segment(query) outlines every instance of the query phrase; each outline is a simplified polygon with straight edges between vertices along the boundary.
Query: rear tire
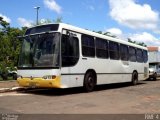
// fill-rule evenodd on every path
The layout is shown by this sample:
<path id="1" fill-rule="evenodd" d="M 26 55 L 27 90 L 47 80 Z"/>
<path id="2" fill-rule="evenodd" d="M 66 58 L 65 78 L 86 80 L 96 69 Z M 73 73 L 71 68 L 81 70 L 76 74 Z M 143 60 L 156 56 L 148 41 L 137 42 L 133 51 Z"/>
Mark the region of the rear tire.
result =
<path id="1" fill-rule="evenodd" d="M 92 92 L 94 89 L 96 85 L 96 76 L 95 78 L 96 75 L 92 72 L 87 72 L 84 78 L 84 82 L 83 86 L 86 92 Z"/>
<path id="2" fill-rule="evenodd" d="M 138 83 L 138 73 L 137 72 L 133 72 L 132 75 L 132 85 L 137 85 Z"/>

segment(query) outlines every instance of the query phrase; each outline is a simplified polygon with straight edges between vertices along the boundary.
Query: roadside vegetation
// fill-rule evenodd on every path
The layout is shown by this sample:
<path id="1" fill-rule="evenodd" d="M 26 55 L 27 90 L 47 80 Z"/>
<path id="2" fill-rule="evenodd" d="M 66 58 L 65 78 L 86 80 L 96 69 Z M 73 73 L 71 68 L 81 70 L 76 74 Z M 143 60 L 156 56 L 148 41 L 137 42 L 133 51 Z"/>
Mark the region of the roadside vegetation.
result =
<path id="1" fill-rule="evenodd" d="M 22 27 L 24 28 L 15 28 L 10 26 L 10 24 L 5 21 L 4 21 L 2 17 L 0 17 L 0 77 L 1 77 L 0 79 L 6 79 L 12 76 L 6 76 L 8 75 L 12 75 L 8 72 L 15 71 L 16 71 L 17 62 L 21 44 L 21 41 L 18 40 L 17 36 L 19 36 L 23 35 L 26 29 L 26 28 Z"/>

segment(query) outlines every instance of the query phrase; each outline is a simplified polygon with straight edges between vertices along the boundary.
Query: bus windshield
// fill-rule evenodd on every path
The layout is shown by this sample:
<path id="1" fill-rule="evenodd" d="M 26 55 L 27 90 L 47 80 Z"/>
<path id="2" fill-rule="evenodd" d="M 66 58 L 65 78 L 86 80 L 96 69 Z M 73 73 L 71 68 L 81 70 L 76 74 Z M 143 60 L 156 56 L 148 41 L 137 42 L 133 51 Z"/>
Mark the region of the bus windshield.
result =
<path id="1" fill-rule="evenodd" d="M 24 37 L 24 38 L 21 51 L 19 58 L 18 68 L 34 68 L 39 67 L 37 68 L 59 67 L 59 56 L 60 46 L 59 42 L 60 38 L 60 34 L 58 33 L 44 33 L 42 34 L 28 35 Z"/>

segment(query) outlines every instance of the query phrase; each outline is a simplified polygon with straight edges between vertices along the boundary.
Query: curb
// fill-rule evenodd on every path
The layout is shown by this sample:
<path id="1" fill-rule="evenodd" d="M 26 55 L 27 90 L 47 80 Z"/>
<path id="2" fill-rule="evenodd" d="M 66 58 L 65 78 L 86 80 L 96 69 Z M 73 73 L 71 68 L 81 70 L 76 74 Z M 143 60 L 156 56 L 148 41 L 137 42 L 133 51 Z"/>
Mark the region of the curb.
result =
<path id="1" fill-rule="evenodd" d="M 24 90 L 24 88 L 20 87 L 14 87 L 12 88 L 0 88 L 0 93 L 11 92 Z"/>

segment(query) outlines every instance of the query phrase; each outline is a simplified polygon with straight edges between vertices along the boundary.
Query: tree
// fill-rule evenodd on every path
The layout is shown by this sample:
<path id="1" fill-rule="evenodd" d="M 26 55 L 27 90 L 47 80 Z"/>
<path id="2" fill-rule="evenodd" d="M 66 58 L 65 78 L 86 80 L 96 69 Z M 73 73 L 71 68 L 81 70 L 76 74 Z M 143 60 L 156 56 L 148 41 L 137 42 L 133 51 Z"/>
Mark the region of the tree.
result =
<path id="1" fill-rule="evenodd" d="M 9 27 L 9 23 L 8 23 L 2 19 L 4 18 L 2 17 L 0 17 L 0 25 L 4 28 L 8 28 Z M 3 30 L 3 29 L 2 28 L 2 30 Z"/>
<path id="2" fill-rule="evenodd" d="M 64 19 L 62 17 L 58 17 L 53 21 L 56 23 L 62 23 L 62 19 Z"/>
<path id="3" fill-rule="evenodd" d="M 118 37 L 114 35 L 109 32 L 102 33 L 104 32 L 101 31 L 92 31 L 94 32 L 105 35 L 111 37 L 115 38 Z"/>
<path id="4" fill-rule="evenodd" d="M 42 19 L 39 23 L 38 21 L 39 24 L 38 25 L 40 25 L 52 23 L 62 23 L 62 17 L 57 17 L 56 19 L 52 21 L 53 20 L 47 19 Z M 35 26 L 36 26 L 36 25 L 32 25 Z"/>
<path id="5" fill-rule="evenodd" d="M 103 34 L 102 31 L 97 31 L 97 33 L 102 34 Z"/>
<path id="6" fill-rule="evenodd" d="M 4 21 L 2 17 L 0 17 L 0 27 L 1 25 L 0 30 L 0 70 L 3 72 L 7 72 L 5 71 L 6 67 L 14 68 L 14 66 L 17 66 L 18 57 L 20 50 L 21 43 L 17 38 L 17 36 L 22 36 L 24 33 L 26 29 L 27 28 L 22 28 L 22 29 L 10 27 L 10 24 L 5 21 Z"/>
<path id="7" fill-rule="evenodd" d="M 114 35 L 109 32 L 105 32 L 104 35 L 109 36 L 114 38 L 118 37 Z"/>
<path id="8" fill-rule="evenodd" d="M 147 46 L 144 42 L 140 42 L 132 41 L 131 38 L 128 38 L 128 42 L 142 46 L 147 47 Z"/>

